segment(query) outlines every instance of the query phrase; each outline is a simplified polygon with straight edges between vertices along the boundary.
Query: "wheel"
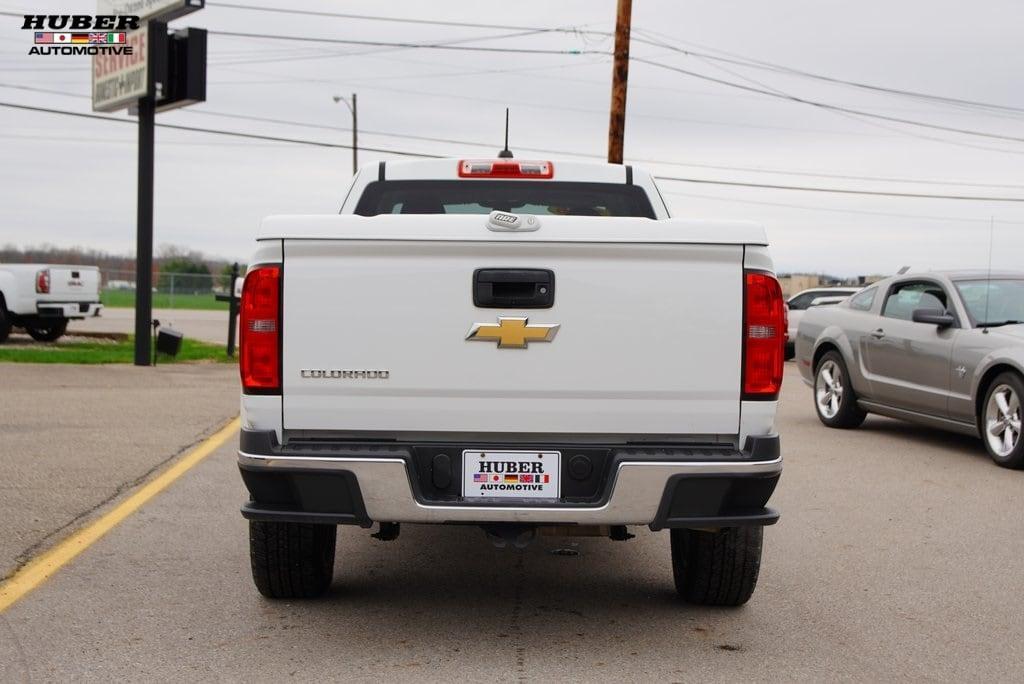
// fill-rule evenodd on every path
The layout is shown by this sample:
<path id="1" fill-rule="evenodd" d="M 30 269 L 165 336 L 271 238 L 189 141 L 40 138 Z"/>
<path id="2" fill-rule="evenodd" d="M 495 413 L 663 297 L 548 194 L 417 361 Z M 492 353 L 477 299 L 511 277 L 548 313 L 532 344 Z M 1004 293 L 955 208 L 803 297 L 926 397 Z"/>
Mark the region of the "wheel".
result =
<path id="1" fill-rule="evenodd" d="M 684 601 L 692 604 L 718 606 L 740 606 L 748 601 L 757 583 L 762 551 L 763 528 L 759 526 L 723 528 L 716 532 L 681 529 L 671 529 L 671 550 L 674 580 L 677 592 Z"/>
<path id="2" fill-rule="evenodd" d="M 996 377 L 990 385 L 983 404 L 980 429 L 987 450 L 992 459 L 1000 466 L 1019 469 L 1024 467 L 1024 441 L 1021 437 L 1022 431 L 1022 398 L 1024 398 L 1024 380 L 1017 373 L 1005 372 Z"/>
<path id="3" fill-rule="evenodd" d="M 791 342 L 786 342 L 784 350 L 784 360 L 787 361 L 792 360 L 795 356 L 795 344 Z"/>
<path id="4" fill-rule="evenodd" d="M 823 424 L 832 428 L 848 429 L 860 426 L 866 418 L 866 412 L 859 408 L 847 368 L 840 353 L 836 351 L 829 351 L 820 360 L 815 373 L 814 398 L 816 413 Z"/>
<path id="5" fill-rule="evenodd" d="M 12 324 L 6 310 L 2 297 L 0 297 L 0 343 L 3 343 L 8 337 L 11 331 Z"/>
<path id="6" fill-rule="evenodd" d="M 250 557 L 253 580 L 260 593 L 269 598 L 281 599 L 294 598 L 312 598 L 323 594 L 332 582 L 336 541 L 336 525 L 250 521 Z"/>
<path id="7" fill-rule="evenodd" d="M 31 326 L 26 326 L 26 330 L 33 339 L 40 342 L 54 342 L 65 334 L 68 323 L 68 319 L 64 318 L 58 318 L 44 323 Z"/>

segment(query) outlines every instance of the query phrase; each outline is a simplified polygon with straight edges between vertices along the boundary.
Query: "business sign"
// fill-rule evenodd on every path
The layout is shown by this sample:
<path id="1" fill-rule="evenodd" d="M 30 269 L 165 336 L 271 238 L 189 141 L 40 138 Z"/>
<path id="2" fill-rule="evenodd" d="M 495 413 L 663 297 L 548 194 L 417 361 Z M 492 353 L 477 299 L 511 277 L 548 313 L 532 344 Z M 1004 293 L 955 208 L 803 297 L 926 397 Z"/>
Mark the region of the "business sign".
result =
<path id="1" fill-rule="evenodd" d="M 201 9 L 205 6 L 205 0 L 98 0 L 98 7 L 97 14 L 104 15 L 129 15 L 138 16 L 142 21 L 151 20 L 169 21 Z"/>
<path id="2" fill-rule="evenodd" d="M 165 24 L 160 25 L 161 36 L 151 35 L 148 24 L 152 21 L 166 22 L 203 8 L 206 0 L 97 0 L 97 16 L 127 16 L 136 17 L 141 26 L 138 30 L 127 33 L 123 39 L 128 50 L 121 54 L 94 54 L 92 62 L 92 91 L 93 111 L 110 112 L 126 108 L 149 94 L 154 81 L 154 65 L 150 64 L 151 53 L 163 55 L 163 50 L 153 50 L 150 45 L 151 40 L 164 40 Z"/>
<path id="3" fill-rule="evenodd" d="M 124 108 L 147 95 L 149 86 L 148 59 L 149 31 L 147 23 L 141 29 L 127 33 L 125 43 L 132 48 L 129 54 L 100 54 L 92 57 L 92 98 L 94 111 L 109 112 Z"/>

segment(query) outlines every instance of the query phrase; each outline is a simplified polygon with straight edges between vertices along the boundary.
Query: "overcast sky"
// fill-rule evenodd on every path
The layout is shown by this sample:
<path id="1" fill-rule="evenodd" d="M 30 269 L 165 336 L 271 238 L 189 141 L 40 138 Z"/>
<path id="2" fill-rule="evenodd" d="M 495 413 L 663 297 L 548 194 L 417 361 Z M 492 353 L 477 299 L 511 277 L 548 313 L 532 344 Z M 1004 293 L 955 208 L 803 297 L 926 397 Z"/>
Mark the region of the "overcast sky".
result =
<path id="1" fill-rule="evenodd" d="M 210 35 L 208 102 L 157 117 L 160 122 L 340 143 L 349 142 L 349 127 L 349 113 L 330 96 L 358 92 L 361 143 L 375 147 L 456 157 L 491 155 L 500 148 L 504 106 L 512 107 L 511 148 L 559 149 L 560 154 L 519 151 L 516 156 L 558 159 L 569 153 L 605 155 L 611 58 L 600 54 L 534 55 L 304 43 Z M 634 36 L 710 54 L 765 61 L 839 79 L 1000 105 L 1021 111 L 954 105 L 872 91 L 682 54 L 664 47 L 633 42 L 632 55 L 716 78 L 864 112 L 1024 140 L 1024 52 L 1020 44 L 1024 5 L 1018 0 L 904 0 L 634 1 Z M 744 91 L 639 62 L 631 63 L 625 146 L 627 160 L 649 159 L 667 163 L 634 162 L 660 174 L 722 181 L 950 195 L 1024 198 L 1024 142 L 945 131 L 862 117 Z M 890 273 L 906 263 L 917 268 L 980 267 L 988 260 L 990 220 L 995 219 L 994 266 L 1019 269 L 1024 259 L 1024 203 L 879 197 L 665 181 L 661 185 L 676 217 L 754 219 L 767 227 L 778 269 L 855 273 Z M 351 176 L 350 151 L 247 140 L 157 128 L 155 242 L 196 248 L 214 256 L 246 260 L 259 219 L 267 214 L 336 212 Z M 130 125 L 0 108 L 0 243 L 80 245 L 131 254 L 135 238 L 136 129 Z M 284 14 L 225 7 L 211 0 L 206 8 L 173 24 L 225 31 L 367 40 L 433 42 L 480 38 L 464 45 L 610 51 L 612 39 L 594 34 L 549 33 L 497 38 L 516 29 L 464 28 Z M 613 30 L 615 0 L 419 1 L 235 0 L 236 4 L 517 26 Z M 89 113 L 89 57 L 27 55 L 32 37 L 17 17 L 0 15 L 0 101 Z M 2 12 L 94 13 L 95 3 L 0 0 Z M 381 133 L 493 142 L 483 147 L 391 137 Z M 306 127 L 229 118 L 216 114 L 240 114 L 312 124 Z M 400 157 L 363 151 L 361 163 Z M 68 93 L 61 95 L 11 88 L 19 85 Z M 849 176 L 925 181 L 866 180 Z"/>

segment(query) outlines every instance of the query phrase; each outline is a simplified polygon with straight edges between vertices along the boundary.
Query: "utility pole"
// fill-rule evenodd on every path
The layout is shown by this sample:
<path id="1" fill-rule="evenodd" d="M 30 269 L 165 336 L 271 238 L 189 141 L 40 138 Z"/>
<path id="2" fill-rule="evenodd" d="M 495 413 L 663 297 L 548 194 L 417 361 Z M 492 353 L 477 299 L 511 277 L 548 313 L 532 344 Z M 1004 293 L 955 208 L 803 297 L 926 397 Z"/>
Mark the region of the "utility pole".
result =
<path id="1" fill-rule="evenodd" d="M 342 96 L 336 95 L 332 98 L 335 103 L 344 103 L 351 113 L 352 119 L 352 154 L 353 174 L 356 174 L 358 170 L 358 149 L 357 126 L 357 94 L 353 93 L 350 100 Z"/>
<path id="2" fill-rule="evenodd" d="M 615 37 L 610 119 L 609 123 L 608 162 L 618 164 L 623 163 L 623 150 L 629 57 L 632 0 L 618 0 Z"/>

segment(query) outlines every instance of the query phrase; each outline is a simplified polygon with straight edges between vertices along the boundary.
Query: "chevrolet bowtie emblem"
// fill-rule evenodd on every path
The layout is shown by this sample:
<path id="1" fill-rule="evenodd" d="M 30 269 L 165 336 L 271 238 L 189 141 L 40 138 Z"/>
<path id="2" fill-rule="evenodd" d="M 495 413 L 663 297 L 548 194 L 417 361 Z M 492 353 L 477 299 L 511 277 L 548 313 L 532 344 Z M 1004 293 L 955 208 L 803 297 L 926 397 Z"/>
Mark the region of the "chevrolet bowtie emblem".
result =
<path id="1" fill-rule="evenodd" d="M 475 323 L 465 339 L 472 341 L 498 341 L 498 348 L 526 348 L 529 342 L 549 342 L 553 340 L 561 324 L 528 324 L 528 317 L 499 317 L 497 325 L 491 324 Z"/>

